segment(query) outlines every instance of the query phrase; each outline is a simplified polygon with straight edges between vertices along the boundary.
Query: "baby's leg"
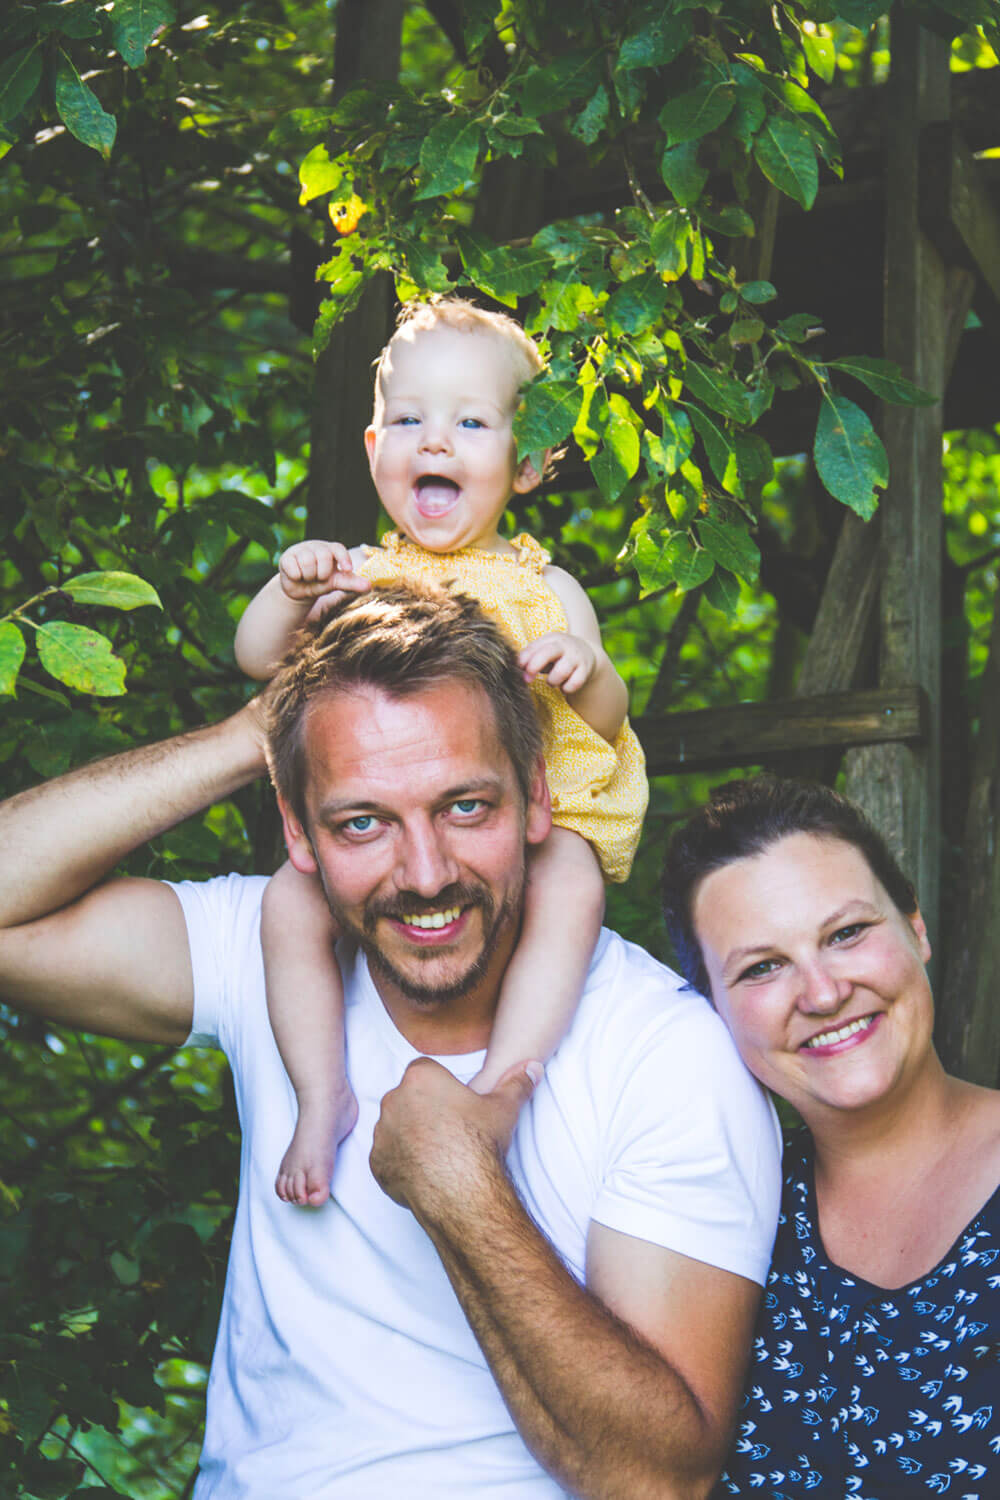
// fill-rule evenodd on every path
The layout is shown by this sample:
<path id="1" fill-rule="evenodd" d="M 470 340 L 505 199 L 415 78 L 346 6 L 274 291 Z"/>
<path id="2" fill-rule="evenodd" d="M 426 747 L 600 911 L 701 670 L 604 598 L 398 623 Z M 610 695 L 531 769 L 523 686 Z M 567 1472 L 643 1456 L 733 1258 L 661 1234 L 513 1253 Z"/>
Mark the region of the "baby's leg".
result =
<path id="1" fill-rule="evenodd" d="M 604 915 L 604 885 L 597 856 L 584 838 L 566 829 L 554 826 L 544 843 L 531 853 L 522 928 L 518 945 L 505 974 L 485 1064 L 471 1084 L 478 1092 L 488 1092 L 511 1065 L 534 1059 L 546 1062 L 569 1028 L 581 996 Z"/>
<path id="2" fill-rule="evenodd" d="M 337 1144 L 355 1125 L 358 1107 L 345 1072 L 343 985 L 333 947 L 336 931 L 317 878 L 303 875 L 286 863 L 268 884 L 263 899 L 261 936 L 265 967 L 268 1010 L 278 1049 L 297 1096 L 298 1116 L 295 1131 L 280 1166 L 274 1189 L 283 1201 L 317 1207 L 327 1200 Z"/>

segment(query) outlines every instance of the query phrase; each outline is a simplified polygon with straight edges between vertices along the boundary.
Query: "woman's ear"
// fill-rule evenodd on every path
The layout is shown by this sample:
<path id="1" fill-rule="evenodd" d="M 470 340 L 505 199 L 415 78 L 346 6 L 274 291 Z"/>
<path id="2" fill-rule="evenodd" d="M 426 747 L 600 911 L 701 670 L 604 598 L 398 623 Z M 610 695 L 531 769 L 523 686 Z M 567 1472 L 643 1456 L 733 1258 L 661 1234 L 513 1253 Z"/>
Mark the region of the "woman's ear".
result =
<path id="1" fill-rule="evenodd" d="M 931 948 L 924 920 L 918 907 L 907 919 L 915 935 L 919 954 L 924 964 L 928 963 L 931 957 Z"/>
<path id="2" fill-rule="evenodd" d="M 277 800 L 282 820 L 285 843 L 289 861 L 299 873 L 312 875 L 317 873 L 318 867 L 311 843 L 301 823 L 284 798 L 279 793 Z"/>
<path id="3" fill-rule="evenodd" d="M 522 460 L 516 470 L 512 487 L 515 493 L 527 494 L 542 482 L 551 452 L 550 448 L 538 453 L 534 453 Z M 541 464 L 541 470 L 536 466 Z"/>

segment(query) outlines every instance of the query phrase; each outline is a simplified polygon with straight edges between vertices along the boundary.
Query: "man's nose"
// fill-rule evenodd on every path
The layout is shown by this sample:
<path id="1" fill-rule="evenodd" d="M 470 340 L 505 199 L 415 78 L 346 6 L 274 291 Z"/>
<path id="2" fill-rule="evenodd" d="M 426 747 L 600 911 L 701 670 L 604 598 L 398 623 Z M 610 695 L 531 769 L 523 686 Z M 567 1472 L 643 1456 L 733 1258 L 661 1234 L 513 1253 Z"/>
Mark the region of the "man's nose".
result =
<path id="1" fill-rule="evenodd" d="M 800 989 L 799 1006 L 803 1011 L 825 1015 L 835 1013 L 849 998 L 852 987 L 850 980 L 837 973 L 835 964 L 823 955 L 800 967 Z"/>
<path id="2" fill-rule="evenodd" d="M 458 869 L 442 833 L 432 822 L 408 827 L 404 832 L 395 873 L 395 882 L 399 890 L 412 892 L 429 900 L 458 879 Z"/>

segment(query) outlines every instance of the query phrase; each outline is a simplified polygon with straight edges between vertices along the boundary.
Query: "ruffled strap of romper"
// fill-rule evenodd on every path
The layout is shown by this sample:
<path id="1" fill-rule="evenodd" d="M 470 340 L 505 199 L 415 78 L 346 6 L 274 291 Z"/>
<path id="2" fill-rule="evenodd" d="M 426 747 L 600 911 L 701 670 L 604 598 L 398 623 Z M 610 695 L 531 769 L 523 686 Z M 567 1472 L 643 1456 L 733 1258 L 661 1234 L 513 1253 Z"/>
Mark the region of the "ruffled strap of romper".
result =
<path id="1" fill-rule="evenodd" d="M 520 533 L 512 539 L 511 545 L 518 549 L 518 564 L 528 568 L 540 574 L 551 561 L 551 555 L 537 540 L 527 533 Z"/>

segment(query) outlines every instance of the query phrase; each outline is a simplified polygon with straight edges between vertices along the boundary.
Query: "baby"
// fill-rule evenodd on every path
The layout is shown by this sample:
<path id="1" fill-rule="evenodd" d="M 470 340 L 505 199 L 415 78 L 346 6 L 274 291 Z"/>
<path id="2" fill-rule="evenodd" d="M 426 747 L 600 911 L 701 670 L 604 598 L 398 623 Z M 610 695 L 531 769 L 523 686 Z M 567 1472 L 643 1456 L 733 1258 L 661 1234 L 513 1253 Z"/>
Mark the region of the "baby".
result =
<path id="1" fill-rule="evenodd" d="M 642 752 L 626 720 L 627 690 L 601 645 L 598 623 L 585 591 L 526 533 L 508 542 L 497 531 L 511 494 L 530 492 L 542 477 L 528 459 L 518 464 L 512 426 L 521 387 L 544 367 L 540 352 L 516 321 L 454 298 L 404 307 L 396 332 L 378 360 L 372 421 L 364 435 L 372 476 L 382 504 L 397 528 L 380 546 L 349 549 L 337 542 L 306 541 L 285 551 L 278 573 L 251 602 L 238 627 L 235 655 L 244 672 L 268 679 L 306 620 L 317 618 L 346 591 L 364 591 L 374 582 L 410 578 L 459 589 L 477 599 L 519 651 L 519 663 L 539 700 L 554 827 L 543 843 L 531 852 L 521 937 L 506 971 L 486 1060 L 471 1086 L 484 1093 L 516 1062 L 550 1058 L 573 1018 L 600 929 L 604 905 L 603 880 L 627 879 L 648 797 Z M 337 934 L 317 879 L 286 864 L 270 881 L 263 901 L 262 936 L 270 1019 L 298 1104 L 298 1123 L 275 1182 L 280 1199 L 316 1207 L 327 1200 L 337 1145 L 354 1125 L 358 1109 L 345 1072 L 342 983 L 332 944 Z M 445 889 L 434 905 L 415 895 L 409 925 L 438 931 L 443 945 L 461 918 Z"/>

